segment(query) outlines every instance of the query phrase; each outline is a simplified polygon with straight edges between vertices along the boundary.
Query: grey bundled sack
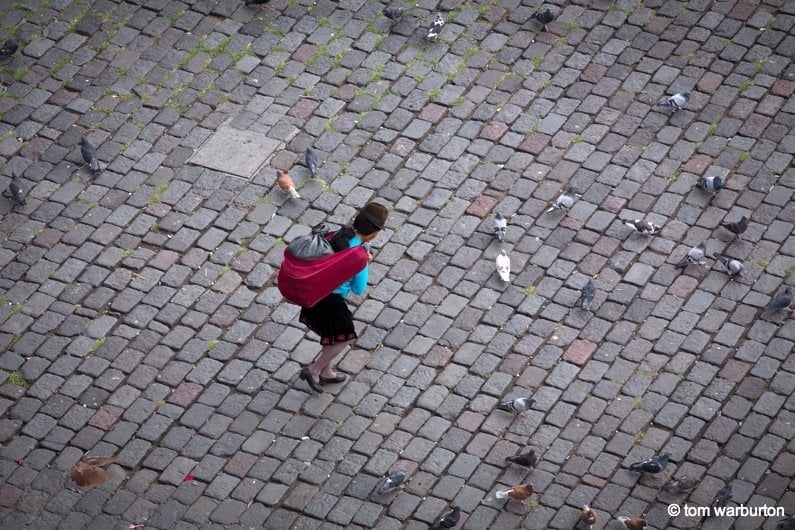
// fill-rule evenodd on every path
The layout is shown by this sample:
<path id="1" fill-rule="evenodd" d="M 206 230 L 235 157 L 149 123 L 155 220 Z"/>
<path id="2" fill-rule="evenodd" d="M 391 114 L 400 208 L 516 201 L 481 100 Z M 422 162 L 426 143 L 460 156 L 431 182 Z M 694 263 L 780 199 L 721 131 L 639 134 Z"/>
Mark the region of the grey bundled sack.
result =
<path id="1" fill-rule="evenodd" d="M 299 237 L 295 239 L 288 244 L 288 249 L 293 256 L 298 259 L 307 261 L 316 259 L 328 255 L 333 254 L 333 250 L 327 238 L 329 230 L 325 223 L 321 223 L 312 228 L 311 234 Z"/>

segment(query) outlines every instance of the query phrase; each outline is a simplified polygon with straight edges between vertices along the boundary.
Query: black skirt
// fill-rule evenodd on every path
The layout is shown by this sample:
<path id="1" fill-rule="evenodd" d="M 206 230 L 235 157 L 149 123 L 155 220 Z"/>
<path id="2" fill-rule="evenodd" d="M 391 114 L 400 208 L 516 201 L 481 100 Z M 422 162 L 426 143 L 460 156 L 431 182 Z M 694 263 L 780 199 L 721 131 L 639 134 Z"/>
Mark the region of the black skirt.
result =
<path id="1" fill-rule="evenodd" d="M 320 336 L 320 344 L 325 345 L 356 339 L 357 335 L 355 331 L 352 314 L 341 295 L 333 293 L 321 300 L 318 304 L 311 308 L 302 308 L 300 314 L 299 321 Z"/>

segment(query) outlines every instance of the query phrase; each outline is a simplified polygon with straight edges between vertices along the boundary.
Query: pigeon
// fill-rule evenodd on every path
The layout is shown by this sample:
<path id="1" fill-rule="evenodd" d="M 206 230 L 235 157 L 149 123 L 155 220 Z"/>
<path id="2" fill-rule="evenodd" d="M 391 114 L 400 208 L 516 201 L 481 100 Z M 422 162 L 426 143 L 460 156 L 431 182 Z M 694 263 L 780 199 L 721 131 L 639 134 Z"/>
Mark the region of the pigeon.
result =
<path id="1" fill-rule="evenodd" d="M 733 494 L 731 485 L 727 483 L 727 485 L 720 489 L 716 494 L 710 505 L 710 513 L 713 517 L 715 515 L 714 510 L 717 508 L 725 507 L 731 499 Z"/>
<path id="2" fill-rule="evenodd" d="M 577 190 L 572 186 L 568 186 L 566 190 L 558 197 L 546 213 L 549 213 L 557 209 L 561 209 L 568 210 L 573 204 L 576 197 Z"/>
<path id="3" fill-rule="evenodd" d="M 674 267 L 680 268 L 684 268 L 691 264 L 699 263 L 705 254 L 706 246 L 705 242 L 703 242 L 698 245 L 690 250 Z"/>
<path id="4" fill-rule="evenodd" d="M 724 180 L 718 176 L 712 176 L 708 177 L 699 177 L 695 186 L 696 187 L 703 189 L 713 194 L 717 193 L 719 191 L 724 188 L 725 184 Z"/>
<path id="5" fill-rule="evenodd" d="M 790 515 L 790 516 L 778 522 L 776 526 L 776 530 L 795 530 L 795 515 Z"/>
<path id="6" fill-rule="evenodd" d="M 390 19 L 391 23 L 395 23 L 402 17 L 404 10 L 402 7 L 385 7 L 383 11 L 384 16 Z"/>
<path id="7" fill-rule="evenodd" d="M 677 93 L 672 96 L 667 96 L 660 100 L 657 105 L 660 106 L 671 107 L 675 110 L 682 108 L 688 101 L 691 95 L 688 91 L 683 93 Z"/>
<path id="8" fill-rule="evenodd" d="M 89 141 L 86 136 L 81 136 L 81 152 L 83 160 L 88 164 L 92 175 L 95 175 L 99 173 L 100 169 L 95 147 Z"/>
<path id="9" fill-rule="evenodd" d="M 460 519 L 460 514 L 461 508 L 458 506 L 453 506 L 452 511 L 448 512 L 445 514 L 431 526 L 431 530 L 438 529 L 447 529 L 454 528 L 458 523 Z"/>
<path id="10" fill-rule="evenodd" d="M 377 494 L 382 496 L 392 492 L 402 487 L 407 477 L 406 471 L 402 469 L 398 469 L 389 474 L 382 482 L 378 488 Z"/>
<path id="11" fill-rule="evenodd" d="M 15 54 L 19 47 L 19 42 L 15 39 L 7 39 L 0 48 L 0 61 L 8 58 Z"/>
<path id="12" fill-rule="evenodd" d="M 313 178 L 317 176 L 318 168 L 318 162 L 317 155 L 314 149 L 311 146 L 306 149 L 305 158 L 306 164 L 308 169 L 310 173 Z"/>
<path id="13" fill-rule="evenodd" d="M 623 516 L 618 516 L 618 521 L 623 524 L 624 527 L 629 530 L 643 530 L 647 528 L 646 523 L 645 516 L 638 518 L 631 518 Z"/>
<path id="14" fill-rule="evenodd" d="M 543 24 L 545 31 L 548 31 L 547 24 L 551 22 L 554 18 L 553 14 L 549 8 L 545 8 L 547 9 L 543 11 L 539 10 L 532 14 L 531 18 L 536 20 Z"/>
<path id="15" fill-rule="evenodd" d="M 715 254 L 714 258 L 722 264 L 725 268 L 728 274 L 732 278 L 741 276 L 744 269 L 744 265 L 738 260 L 730 258 L 720 254 Z"/>
<path id="16" fill-rule="evenodd" d="M 644 472 L 654 474 L 662 472 L 670 460 L 671 454 L 672 453 L 668 452 L 660 456 L 656 456 L 641 462 L 633 463 L 628 468 L 632 471 Z"/>
<path id="17" fill-rule="evenodd" d="M 635 220 L 621 219 L 621 222 L 625 225 L 631 228 L 637 232 L 642 234 L 651 236 L 656 234 L 661 231 L 661 226 L 652 223 L 644 220 Z"/>
<path id="18" fill-rule="evenodd" d="M 740 220 L 736 222 L 724 222 L 720 225 L 725 228 L 734 234 L 736 239 L 741 239 L 741 234 L 745 232 L 748 228 L 749 220 L 746 216 L 742 216 Z"/>
<path id="19" fill-rule="evenodd" d="M 516 414 L 521 414 L 530 409 L 535 400 L 530 397 L 524 397 L 503 401 L 497 404 L 497 409 L 502 410 Z"/>
<path id="20" fill-rule="evenodd" d="M 10 183 L 6 191 L 19 205 L 26 205 L 26 194 L 24 189 L 19 178 L 13 171 Z"/>
<path id="21" fill-rule="evenodd" d="M 72 469 L 70 473 L 70 477 L 78 486 L 85 487 L 91 487 L 103 484 L 112 477 L 111 473 L 101 467 L 112 463 L 116 461 L 115 457 L 87 457 L 77 463 Z"/>
<path id="22" fill-rule="evenodd" d="M 521 501 L 524 504 L 533 493 L 533 485 L 529 484 L 523 484 L 517 485 L 505 490 L 500 490 L 495 493 L 496 498 L 501 499 L 505 499 L 507 498 Z"/>
<path id="23" fill-rule="evenodd" d="M 590 507 L 588 505 L 584 505 L 581 512 L 580 520 L 583 524 L 587 530 L 592 530 L 593 525 L 597 522 L 597 516 L 595 511 Z"/>
<path id="24" fill-rule="evenodd" d="M 509 456 L 505 458 L 506 463 L 513 463 L 524 466 L 532 468 L 536 465 L 539 459 L 534 450 L 531 449 L 525 453 L 513 456 Z"/>
<path id="25" fill-rule="evenodd" d="M 582 310 L 586 311 L 590 311 L 593 301 L 595 293 L 595 286 L 592 279 L 590 277 L 586 283 L 581 290 L 581 294 L 578 303 Z"/>
<path id="26" fill-rule="evenodd" d="M 441 31 L 445 24 L 444 18 L 441 13 L 437 13 L 435 18 L 428 30 L 426 36 L 426 40 L 435 40 L 439 35 Z"/>
<path id="27" fill-rule="evenodd" d="M 499 242 L 505 241 L 504 240 L 507 228 L 507 219 L 500 214 L 501 213 L 496 213 L 494 218 L 493 225 L 493 230 L 496 237 Z"/>
<path id="28" fill-rule="evenodd" d="M 293 198 L 297 199 L 301 197 L 295 188 L 295 187 L 292 179 L 287 172 L 277 168 L 277 183 L 280 189 L 289 194 Z"/>
<path id="29" fill-rule="evenodd" d="M 497 271 L 501 279 L 506 282 L 510 281 L 510 276 L 511 268 L 510 259 L 505 250 L 501 249 L 499 254 L 496 259 L 496 265 Z"/>
<path id="30" fill-rule="evenodd" d="M 777 294 L 773 297 L 763 309 L 763 311 L 779 311 L 788 309 L 792 303 L 793 299 L 792 288 L 788 286 L 784 291 Z"/>
<path id="31" fill-rule="evenodd" d="M 694 488 L 697 482 L 696 479 L 693 479 L 685 475 L 681 476 L 673 479 L 667 484 L 662 488 L 666 491 L 670 493 L 684 493 Z"/>

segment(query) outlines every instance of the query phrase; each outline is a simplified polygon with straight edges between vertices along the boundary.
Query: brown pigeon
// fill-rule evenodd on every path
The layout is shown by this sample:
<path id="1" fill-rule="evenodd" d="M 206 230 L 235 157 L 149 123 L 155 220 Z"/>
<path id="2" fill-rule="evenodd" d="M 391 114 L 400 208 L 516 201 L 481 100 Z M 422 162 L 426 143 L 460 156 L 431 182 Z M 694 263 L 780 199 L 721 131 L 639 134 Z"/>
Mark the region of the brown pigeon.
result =
<path id="1" fill-rule="evenodd" d="M 70 477 L 78 486 L 85 487 L 91 487 L 100 485 L 106 482 L 112 477 L 111 473 L 101 467 L 116 462 L 116 457 L 87 457 L 75 464 L 70 473 Z"/>
<path id="2" fill-rule="evenodd" d="M 508 498 L 521 501 L 522 503 L 526 503 L 526 501 L 533 493 L 533 486 L 529 483 L 514 486 L 506 490 L 496 491 L 496 498 L 501 499 Z"/>
<path id="3" fill-rule="evenodd" d="M 300 196 L 296 189 L 292 179 L 287 172 L 277 169 L 277 184 L 284 192 L 288 193 L 291 197 L 296 199 L 300 198 Z"/>

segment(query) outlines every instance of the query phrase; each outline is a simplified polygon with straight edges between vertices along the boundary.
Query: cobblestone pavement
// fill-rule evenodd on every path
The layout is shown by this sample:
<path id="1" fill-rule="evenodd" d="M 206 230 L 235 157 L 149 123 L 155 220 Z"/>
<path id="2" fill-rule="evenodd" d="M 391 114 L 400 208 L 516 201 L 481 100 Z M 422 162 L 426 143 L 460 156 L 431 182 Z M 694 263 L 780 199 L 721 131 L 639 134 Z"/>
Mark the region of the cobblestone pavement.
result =
<path id="1" fill-rule="evenodd" d="M 274 0 L 264 10 L 234 1 L 0 0 L 0 38 L 18 36 L 21 50 L 0 64 L 0 187 L 15 171 L 29 194 L 24 207 L 0 198 L 0 525 L 3 529 L 220 528 L 423 529 L 454 505 L 462 506 L 462 529 L 572 528 L 585 502 L 597 510 L 597 528 L 618 528 L 617 515 L 647 516 L 651 528 L 773 528 L 780 517 L 710 518 L 668 514 L 669 502 L 706 506 L 720 487 L 731 483 L 734 503 L 795 509 L 795 321 L 790 313 L 761 312 L 763 305 L 794 280 L 795 1 L 560 1 L 547 32 L 531 17 L 538 2 L 419 0 L 391 27 L 378 1 Z M 392 209 L 387 229 L 378 237 L 368 296 L 352 300 L 361 337 L 338 364 L 352 379 L 321 395 L 313 395 L 297 374 L 319 352 L 318 340 L 297 322 L 298 308 L 282 300 L 274 283 L 285 243 L 321 221 L 348 222 L 358 207 L 376 197 Z M 93 489 L 79 488 L 66 477 L 84 453 L 119 456 L 110 481 Z M 690 247 L 700 242 L 745 262 L 745 278 L 733 282 L 717 265 L 673 267 Z M 514 267 L 510 283 L 500 282 L 493 263 L 500 248 L 491 233 L 493 211 L 510 217 L 505 243 Z M 382 476 L 397 465 L 412 471 L 408 486 L 386 498 L 372 495 Z M 657 477 L 629 472 L 628 464 L 668 450 L 676 461 Z M 537 491 L 527 504 L 494 500 L 496 489 L 529 480 Z M 568 183 L 583 193 L 569 213 L 541 214 Z M 84 133 L 97 147 L 102 172 L 93 179 L 82 162 L 78 141 Z M 499 400 L 530 394 L 537 400 L 525 417 L 494 409 Z M 649 239 L 622 225 L 619 218 L 646 218 L 664 226 L 660 235 Z M 276 167 L 290 170 L 303 198 L 289 200 L 274 184 Z M 658 491 L 671 475 L 698 478 L 694 491 L 679 496 Z M 532 447 L 543 457 L 533 472 L 502 459 Z M 598 288 L 592 313 L 573 307 L 588 276 Z M 726 177 L 726 187 L 713 197 L 692 185 L 707 174 Z M 664 94 L 693 92 L 685 110 L 655 107 Z M 752 220 L 742 242 L 718 225 L 743 215 Z M 302 160 L 311 143 L 321 158 L 320 179 L 310 179 Z M 437 10 L 448 21 L 436 43 L 422 38 Z"/>

